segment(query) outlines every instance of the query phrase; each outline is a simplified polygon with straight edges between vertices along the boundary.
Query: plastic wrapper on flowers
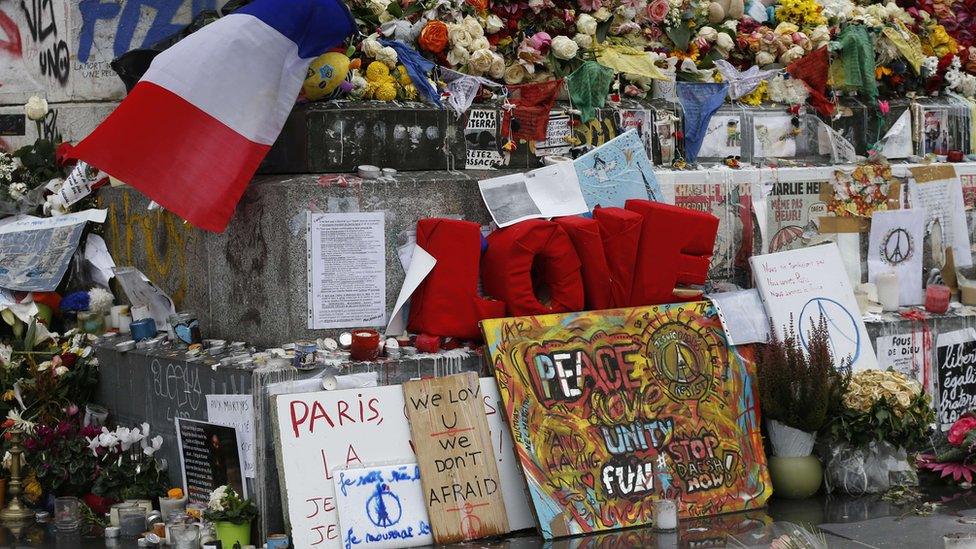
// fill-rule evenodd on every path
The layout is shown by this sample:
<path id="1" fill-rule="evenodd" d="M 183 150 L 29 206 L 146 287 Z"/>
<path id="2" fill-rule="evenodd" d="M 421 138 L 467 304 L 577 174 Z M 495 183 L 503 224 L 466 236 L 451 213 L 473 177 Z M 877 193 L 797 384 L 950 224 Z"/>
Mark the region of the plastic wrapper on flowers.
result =
<path id="1" fill-rule="evenodd" d="M 825 466 L 825 486 L 828 493 L 836 491 L 857 496 L 865 494 L 883 493 L 895 486 L 913 486 L 918 484 L 917 474 L 908 462 L 907 453 L 904 448 L 897 448 L 883 441 L 870 443 L 867 447 L 855 447 L 846 443 L 830 446 L 822 449 Z"/>

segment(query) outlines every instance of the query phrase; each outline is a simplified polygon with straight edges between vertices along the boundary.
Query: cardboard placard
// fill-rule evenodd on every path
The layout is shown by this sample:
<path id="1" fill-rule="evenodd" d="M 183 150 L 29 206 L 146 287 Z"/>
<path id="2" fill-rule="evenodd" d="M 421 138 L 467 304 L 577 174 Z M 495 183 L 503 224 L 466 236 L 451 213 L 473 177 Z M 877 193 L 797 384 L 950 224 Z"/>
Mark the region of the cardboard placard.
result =
<path id="1" fill-rule="evenodd" d="M 185 492 L 190 502 L 207 504 L 211 493 L 220 486 L 229 485 L 243 497 L 247 497 L 246 484 L 244 480 L 244 466 L 240 458 L 237 428 L 181 418 L 175 418 Z"/>
<path id="2" fill-rule="evenodd" d="M 403 384 L 404 398 L 412 436 L 422 477 L 421 481 L 435 541 L 439 544 L 451 543 L 507 533 L 509 529 L 499 477 L 477 374 L 472 372 L 412 381 Z"/>
<path id="3" fill-rule="evenodd" d="M 976 330 L 969 328 L 940 334 L 937 340 L 937 368 L 938 384 L 937 423 L 942 431 L 947 431 L 962 414 L 976 407 L 976 374 L 973 369 L 976 362 Z"/>
<path id="4" fill-rule="evenodd" d="M 542 536 L 547 539 L 649 524 L 653 518 L 653 501 L 664 495 L 679 500 L 679 515 L 683 518 L 762 508 L 771 491 L 761 440 L 757 401 L 753 392 L 752 347 L 729 347 L 713 304 L 702 302 L 482 321 L 482 327 Z"/>

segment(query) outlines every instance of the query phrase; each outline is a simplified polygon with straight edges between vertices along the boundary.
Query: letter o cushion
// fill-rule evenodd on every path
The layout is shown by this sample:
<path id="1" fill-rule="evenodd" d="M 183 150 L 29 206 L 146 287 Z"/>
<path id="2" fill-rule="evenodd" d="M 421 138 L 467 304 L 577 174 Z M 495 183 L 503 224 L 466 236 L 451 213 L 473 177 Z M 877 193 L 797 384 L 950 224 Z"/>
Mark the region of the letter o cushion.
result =
<path id="1" fill-rule="evenodd" d="M 522 316 L 581 311 L 585 305 L 580 261 L 566 232 L 556 222 L 534 219 L 521 222 L 495 231 L 488 236 L 488 248 L 482 260 L 482 284 L 486 294 L 505 302 L 508 316 Z M 550 299 L 549 304 L 544 304 L 537 298 L 533 282 L 533 264 L 537 265 L 537 273 L 548 288 Z"/>

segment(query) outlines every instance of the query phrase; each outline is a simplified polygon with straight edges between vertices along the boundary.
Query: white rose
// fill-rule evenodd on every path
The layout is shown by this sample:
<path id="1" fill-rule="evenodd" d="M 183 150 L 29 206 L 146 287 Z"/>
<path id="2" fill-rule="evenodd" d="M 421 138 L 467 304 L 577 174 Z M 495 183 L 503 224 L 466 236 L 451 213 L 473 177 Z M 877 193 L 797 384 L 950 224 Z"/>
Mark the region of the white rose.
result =
<path id="1" fill-rule="evenodd" d="M 483 49 L 490 49 L 491 47 L 490 43 L 486 38 L 482 36 L 475 39 L 467 49 L 472 52 Z"/>
<path id="2" fill-rule="evenodd" d="M 462 24 L 463 28 L 470 34 L 472 38 L 484 37 L 484 30 L 480 22 L 475 18 L 471 16 L 467 16 L 463 19 Z"/>
<path id="3" fill-rule="evenodd" d="M 371 38 L 368 38 L 362 42 L 361 47 L 363 52 L 367 57 L 375 59 L 380 50 L 383 48 L 379 41 Z"/>
<path id="4" fill-rule="evenodd" d="M 455 47 L 448 52 L 447 57 L 448 62 L 453 66 L 460 66 L 466 64 L 471 54 L 465 49 L 461 47 Z"/>
<path id="5" fill-rule="evenodd" d="M 558 59 L 567 60 L 574 58 L 577 54 L 579 47 L 577 43 L 568 37 L 560 35 L 552 39 L 551 48 L 554 56 Z"/>
<path id="6" fill-rule="evenodd" d="M 31 96 L 25 105 L 25 114 L 30 120 L 37 121 L 42 120 L 48 114 L 48 103 L 44 98 L 37 96 Z"/>
<path id="7" fill-rule="evenodd" d="M 26 184 L 20 182 L 16 182 L 9 185 L 8 192 L 13 200 L 20 200 L 25 197 L 28 190 Z"/>
<path id="8" fill-rule="evenodd" d="M 471 71 L 479 75 L 484 73 L 490 70 L 493 60 L 493 55 L 491 51 L 487 49 L 480 49 L 473 52 L 470 57 L 468 62 L 468 66 Z"/>
<path id="9" fill-rule="evenodd" d="M 383 47 L 375 56 L 376 60 L 382 62 L 392 69 L 397 65 L 398 57 L 396 51 L 391 47 Z"/>
<path id="10" fill-rule="evenodd" d="M 579 32 L 586 35 L 595 35 L 598 24 L 597 20 L 593 16 L 584 13 L 580 15 L 576 22 L 576 27 Z"/>
<path id="11" fill-rule="evenodd" d="M 774 63 L 776 61 L 775 56 L 771 53 L 765 51 L 761 51 L 756 55 L 755 62 L 756 60 L 756 65 L 761 67 L 767 65 Z"/>
<path id="12" fill-rule="evenodd" d="M 724 32 L 718 34 L 715 45 L 718 49 L 727 54 L 734 48 L 735 44 L 731 36 Z"/>
<path id="13" fill-rule="evenodd" d="M 726 21 L 721 26 L 734 32 L 738 31 L 737 30 L 737 27 L 739 22 L 736 20 L 731 19 Z"/>
<path id="14" fill-rule="evenodd" d="M 600 22 L 604 22 L 608 20 L 612 15 L 609 9 L 605 7 L 602 7 L 592 14 L 595 19 Z"/>
<path id="15" fill-rule="evenodd" d="M 615 11 L 617 17 L 623 21 L 632 21 L 636 16 L 636 12 L 634 9 L 627 6 L 622 5 L 617 7 Z"/>
<path id="16" fill-rule="evenodd" d="M 485 23 L 485 31 L 489 34 L 493 34 L 498 32 L 504 28 L 504 22 L 496 15 L 493 14 L 488 16 Z"/>
<path id="17" fill-rule="evenodd" d="M 384 13 L 386 13 L 389 2 L 382 0 L 368 0 L 367 7 L 372 11 L 374 15 L 379 16 Z"/>
<path id="18" fill-rule="evenodd" d="M 581 33 L 577 33 L 573 39 L 581 50 L 588 50 L 592 49 L 593 43 L 593 37 L 590 35 Z"/>
<path id="19" fill-rule="evenodd" d="M 473 41 L 473 38 L 467 30 L 461 25 L 453 24 L 449 26 L 448 35 L 449 40 L 452 45 L 458 48 L 468 48 Z"/>
<path id="20" fill-rule="evenodd" d="M 526 75 L 525 69 L 518 63 L 514 63 L 506 68 L 504 72 L 504 79 L 507 84 L 512 85 L 518 84 L 522 82 Z"/>
<path id="21" fill-rule="evenodd" d="M 488 72 L 491 77 L 496 79 L 500 79 L 504 77 L 505 71 L 505 65 L 503 57 L 496 53 L 493 53 L 493 57 L 492 62 L 490 68 Z"/>
<path id="22" fill-rule="evenodd" d="M 794 46 L 790 48 L 780 56 L 780 62 L 783 64 L 788 64 L 805 55 L 804 49 L 800 46 Z"/>
<path id="23" fill-rule="evenodd" d="M 823 46 L 828 44 L 830 40 L 830 33 L 829 28 L 825 25 L 821 25 L 812 30 L 809 36 L 813 49 L 818 49 Z"/>
<path id="24" fill-rule="evenodd" d="M 704 26 L 699 30 L 698 34 L 698 38 L 703 39 L 710 43 L 715 42 L 716 38 L 717 40 L 718 33 L 715 29 L 709 26 Z"/>

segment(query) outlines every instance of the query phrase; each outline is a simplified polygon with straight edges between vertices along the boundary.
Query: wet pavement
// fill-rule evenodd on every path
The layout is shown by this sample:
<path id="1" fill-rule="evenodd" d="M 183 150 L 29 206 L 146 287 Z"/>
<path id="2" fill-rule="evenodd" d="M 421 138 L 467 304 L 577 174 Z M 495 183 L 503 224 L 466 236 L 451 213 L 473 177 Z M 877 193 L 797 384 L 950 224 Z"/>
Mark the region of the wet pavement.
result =
<path id="1" fill-rule="evenodd" d="M 944 538 L 948 533 L 974 536 L 972 547 L 976 547 L 976 490 L 962 490 L 924 481 L 919 488 L 920 498 L 906 501 L 889 501 L 879 495 L 858 497 L 821 495 L 801 501 L 772 499 L 766 509 L 681 522 L 677 532 L 660 533 L 640 528 L 546 542 L 530 531 L 501 540 L 475 542 L 457 546 L 468 548 L 526 549 L 542 547 L 556 549 L 611 549 L 629 547 L 660 548 L 708 548 L 712 547 L 767 548 L 776 538 L 802 527 L 817 534 L 831 548 L 945 548 Z M 0 549 L 28 547 L 71 549 L 133 548 L 138 546 L 133 539 L 107 543 L 104 538 L 54 532 L 53 526 L 33 524 L 14 532 L 7 528 L 0 529 Z"/>

